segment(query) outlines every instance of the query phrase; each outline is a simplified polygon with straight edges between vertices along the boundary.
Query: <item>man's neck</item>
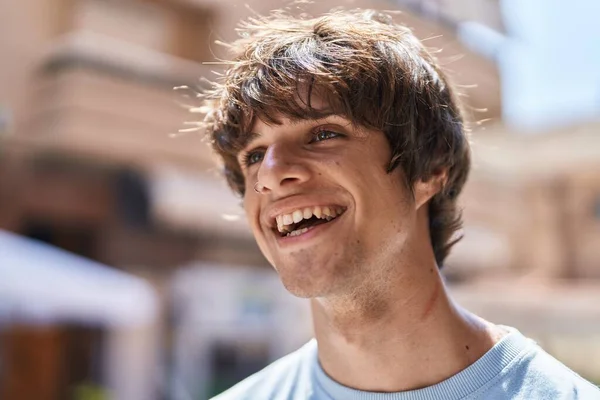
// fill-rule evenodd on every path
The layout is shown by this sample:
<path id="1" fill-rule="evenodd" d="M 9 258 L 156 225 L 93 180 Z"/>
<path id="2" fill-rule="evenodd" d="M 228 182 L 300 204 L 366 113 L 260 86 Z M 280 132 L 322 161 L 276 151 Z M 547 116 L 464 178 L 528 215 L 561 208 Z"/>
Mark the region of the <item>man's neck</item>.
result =
<path id="1" fill-rule="evenodd" d="M 364 391 L 393 392 L 416 389 L 432 385 L 452 376 L 469 366 L 491 348 L 503 336 L 497 327 L 455 306 L 449 298 L 439 275 L 436 270 L 432 276 L 425 278 L 417 285 L 412 281 L 410 287 L 419 289 L 407 292 L 398 287 L 393 290 L 369 291 L 369 295 L 357 295 L 344 299 L 312 299 L 312 306 L 316 337 L 318 342 L 320 363 L 327 374 L 341 384 Z"/>

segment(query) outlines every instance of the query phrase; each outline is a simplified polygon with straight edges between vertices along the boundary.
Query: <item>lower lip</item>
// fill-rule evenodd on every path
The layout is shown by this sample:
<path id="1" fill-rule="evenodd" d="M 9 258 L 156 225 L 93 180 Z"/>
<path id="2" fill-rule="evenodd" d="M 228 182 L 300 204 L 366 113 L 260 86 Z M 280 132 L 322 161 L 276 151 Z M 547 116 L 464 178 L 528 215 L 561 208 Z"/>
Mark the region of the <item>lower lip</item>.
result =
<path id="1" fill-rule="evenodd" d="M 281 246 L 286 246 L 294 244 L 303 242 L 311 239 L 336 223 L 340 219 L 341 219 L 345 213 L 341 215 L 326 223 L 320 224 L 314 227 L 309 228 L 305 233 L 299 235 L 291 236 L 281 236 L 277 237 L 277 243 Z"/>

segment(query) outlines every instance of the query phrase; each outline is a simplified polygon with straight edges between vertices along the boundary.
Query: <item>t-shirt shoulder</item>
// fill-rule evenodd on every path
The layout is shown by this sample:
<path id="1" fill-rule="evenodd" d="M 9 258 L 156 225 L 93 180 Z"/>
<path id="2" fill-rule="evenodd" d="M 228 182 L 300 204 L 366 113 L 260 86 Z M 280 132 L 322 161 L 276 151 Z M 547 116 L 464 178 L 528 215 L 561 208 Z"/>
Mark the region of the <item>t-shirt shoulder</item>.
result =
<path id="1" fill-rule="evenodd" d="M 530 391 L 530 393 L 523 393 L 523 398 L 527 398 L 535 392 L 541 398 L 567 398 L 577 400 L 600 400 L 600 389 L 582 377 L 536 345 L 537 350 L 534 357 L 532 356 L 528 370 L 527 379 L 530 384 L 522 386 L 522 389 Z"/>
<path id="2" fill-rule="evenodd" d="M 299 349 L 275 361 L 263 369 L 240 382 L 211 400 L 244 400 L 267 399 L 286 399 L 299 390 L 310 390 L 310 365 L 310 355 L 316 352 L 316 341 L 313 339 Z"/>
<path id="3" fill-rule="evenodd" d="M 526 351 L 510 363 L 490 384 L 473 394 L 469 399 L 474 398 L 514 399 L 518 400 L 539 399 L 600 400 L 600 389 L 580 376 L 541 348 L 533 340 L 529 339 L 529 345 Z"/>

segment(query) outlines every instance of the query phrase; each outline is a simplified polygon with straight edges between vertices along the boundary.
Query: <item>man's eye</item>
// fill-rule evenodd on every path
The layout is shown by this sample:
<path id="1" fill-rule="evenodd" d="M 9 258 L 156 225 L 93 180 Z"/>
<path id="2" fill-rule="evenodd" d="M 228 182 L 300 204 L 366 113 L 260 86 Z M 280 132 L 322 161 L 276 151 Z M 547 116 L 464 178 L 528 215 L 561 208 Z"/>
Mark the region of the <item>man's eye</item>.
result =
<path id="1" fill-rule="evenodd" d="M 263 157 L 263 152 L 261 151 L 252 151 L 254 152 L 249 152 L 244 155 L 244 157 L 243 161 L 246 166 L 249 166 L 261 161 L 262 161 Z"/>
<path id="2" fill-rule="evenodd" d="M 310 143 L 317 142 L 318 142 L 334 138 L 342 135 L 338 133 L 333 131 L 327 130 L 321 130 L 319 131 L 314 133 L 313 138 Z"/>

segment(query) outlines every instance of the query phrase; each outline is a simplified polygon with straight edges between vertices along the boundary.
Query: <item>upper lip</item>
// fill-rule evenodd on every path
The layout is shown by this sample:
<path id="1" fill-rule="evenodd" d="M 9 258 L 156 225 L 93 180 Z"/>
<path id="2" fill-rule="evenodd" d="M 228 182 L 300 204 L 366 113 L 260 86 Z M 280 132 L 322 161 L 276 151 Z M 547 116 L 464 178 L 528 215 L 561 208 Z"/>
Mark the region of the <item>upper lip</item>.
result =
<path id="1" fill-rule="evenodd" d="M 347 207 L 334 200 L 330 200 L 310 198 L 298 198 L 292 197 L 277 201 L 267 206 L 262 214 L 263 215 L 263 219 L 262 223 L 266 226 L 272 229 L 277 229 L 276 217 L 283 214 L 289 214 L 296 210 L 311 207 L 319 206 L 323 207 L 326 206 Z"/>

